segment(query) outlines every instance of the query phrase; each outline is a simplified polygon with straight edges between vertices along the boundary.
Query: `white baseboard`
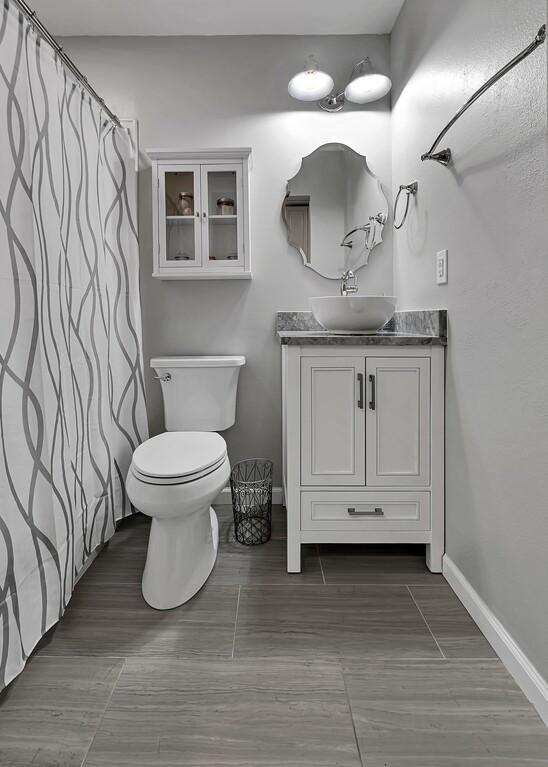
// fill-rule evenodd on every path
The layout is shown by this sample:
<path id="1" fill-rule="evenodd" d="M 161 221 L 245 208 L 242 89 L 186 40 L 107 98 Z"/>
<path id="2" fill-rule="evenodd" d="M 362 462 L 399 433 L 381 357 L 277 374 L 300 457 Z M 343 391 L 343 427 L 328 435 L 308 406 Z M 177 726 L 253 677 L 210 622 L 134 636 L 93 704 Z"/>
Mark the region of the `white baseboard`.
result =
<path id="1" fill-rule="evenodd" d="M 497 653 L 504 665 L 528 699 L 534 706 L 544 723 L 548 726 L 548 683 L 537 670 L 502 624 L 485 603 L 450 557 L 443 555 L 443 574 L 449 584 Z"/>
<path id="2" fill-rule="evenodd" d="M 230 504 L 232 503 L 230 487 L 226 486 L 220 493 L 215 500 L 213 504 L 222 505 Z M 283 504 L 283 491 L 281 487 L 273 487 L 272 496 L 272 503 L 275 505 L 279 505 Z"/>

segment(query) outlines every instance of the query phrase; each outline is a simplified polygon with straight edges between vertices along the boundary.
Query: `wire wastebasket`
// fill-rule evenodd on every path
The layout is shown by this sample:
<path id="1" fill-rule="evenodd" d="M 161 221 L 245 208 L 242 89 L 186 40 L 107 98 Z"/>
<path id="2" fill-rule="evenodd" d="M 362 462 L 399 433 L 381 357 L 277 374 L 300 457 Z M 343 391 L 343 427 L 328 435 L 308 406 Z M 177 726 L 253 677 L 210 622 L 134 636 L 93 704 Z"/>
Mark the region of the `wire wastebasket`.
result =
<path id="1" fill-rule="evenodd" d="M 265 543 L 271 538 L 272 489 L 273 462 L 269 460 L 263 459 L 249 459 L 238 462 L 232 469 L 230 479 L 234 518 L 234 534 L 237 541 L 245 545 L 255 545 Z"/>

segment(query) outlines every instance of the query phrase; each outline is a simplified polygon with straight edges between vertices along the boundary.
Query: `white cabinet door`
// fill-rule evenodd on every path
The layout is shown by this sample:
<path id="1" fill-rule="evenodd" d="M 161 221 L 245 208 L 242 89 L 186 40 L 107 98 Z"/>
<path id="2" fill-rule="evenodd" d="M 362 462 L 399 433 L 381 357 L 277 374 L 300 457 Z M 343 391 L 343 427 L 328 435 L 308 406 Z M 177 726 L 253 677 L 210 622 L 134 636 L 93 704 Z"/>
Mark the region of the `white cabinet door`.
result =
<path id="1" fill-rule="evenodd" d="M 320 485 L 363 485 L 365 481 L 365 412 L 364 389 L 365 359 L 358 357 L 306 357 L 301 360 L 301 484 L 309 486 Z"/>
<path id="2" fill-rule="evenodd" d="M 210 269 L 233 267 L 241 267 L 244 262 L 244 214 L 242 168 L 242 163 L 201 165 L 202 209 L 202 233 L 203 267 Z M 226 212 L 228 207 L 222 203 L 232 202 L 232 213 Z"/>
<path id="3" fill-rule="evenodd" d="M 158 168 L 158 212 L 159 264 L 160 268 L 194 268 L 202 266 L 201 180 L 200 165 L 164 164 Z"/>
<path id="4" fill-rule="evenodd" d="M 429 486 L 430 475 L 430 360 L 425 358 L 381 358 L 367 358 L 366 365 L 367 391 L 366 416 L 366 459 L 367 465 L 366 480 L 367 486 Z"/>

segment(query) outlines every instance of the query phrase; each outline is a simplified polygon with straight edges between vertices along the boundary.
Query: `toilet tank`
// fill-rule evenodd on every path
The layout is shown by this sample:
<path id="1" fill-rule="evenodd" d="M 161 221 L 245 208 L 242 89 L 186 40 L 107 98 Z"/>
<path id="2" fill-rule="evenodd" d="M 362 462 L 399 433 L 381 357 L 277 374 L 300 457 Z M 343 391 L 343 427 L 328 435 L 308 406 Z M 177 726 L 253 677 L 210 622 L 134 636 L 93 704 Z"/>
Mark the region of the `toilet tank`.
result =
<path id="1" fill-rule="evenodd" d="M 245 356 L 176 356 L 171 357 L 152 358 L 150 363 L 161 383 L 164 406 L 165 427 L 167 431 L 223 431 L 235 423 L 236 395 L 240 368 L 245 364 Z"/>

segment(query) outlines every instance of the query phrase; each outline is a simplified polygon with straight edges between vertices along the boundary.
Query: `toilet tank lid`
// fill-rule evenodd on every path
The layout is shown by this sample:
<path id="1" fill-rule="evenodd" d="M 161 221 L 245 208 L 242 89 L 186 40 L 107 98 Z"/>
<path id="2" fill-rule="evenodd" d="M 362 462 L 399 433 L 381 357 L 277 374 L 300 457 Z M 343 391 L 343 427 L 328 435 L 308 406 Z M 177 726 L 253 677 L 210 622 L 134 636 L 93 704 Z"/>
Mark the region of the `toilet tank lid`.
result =
<path id="1" fill-rule="evenodd" d="M 246 360 L 244 356 L 167 356 L 166 357 L 152 358 L 150 361 L 151 368 L 196 367 L 237 367 L 245 365 Z"/>

